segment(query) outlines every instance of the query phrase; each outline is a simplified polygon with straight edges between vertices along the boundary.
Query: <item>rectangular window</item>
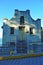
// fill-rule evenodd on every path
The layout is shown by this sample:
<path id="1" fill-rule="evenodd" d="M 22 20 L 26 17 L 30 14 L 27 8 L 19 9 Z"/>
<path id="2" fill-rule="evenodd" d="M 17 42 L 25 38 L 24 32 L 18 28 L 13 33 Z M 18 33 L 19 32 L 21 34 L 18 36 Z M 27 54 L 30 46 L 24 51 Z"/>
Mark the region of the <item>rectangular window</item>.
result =
<path id="1" fill-rule="evenodd" d="M 33 28 L 30 28 L 30 34 L 33 34 Z"/>
<path id="2" fill-rule="evenodd" d="M 10 42 L 10 46 L 15 46 L 15 42 Z"/>
<path id="3" fill-rule="evenodd" d="M 25 31 L 23 30 L 25 30 L 25 26 L 19 26 L 19 30 Z"/>
<path id="4" fill-rule="evenodd" d="M 23 27 L 19 26 L 19 30 L 22 30 L 22 28 Z"/>
<path id="5" fill-rule="evenodd" d="M 19 44 L 18 42 L 16 48 L 17 52 L 18 53 L 27 53 L 27 44 L 23 42 L 19 42 Z"/>
<path id="6" fill-rule="evenodd" d="M 24 24 L 24 16 L 21 16 L 20 19 L 20 25 Z"/>
<path id="7" fill-rule="evenodd" d="M 10 34 L 14 34 L 14 27 L 10 27 Z"/>

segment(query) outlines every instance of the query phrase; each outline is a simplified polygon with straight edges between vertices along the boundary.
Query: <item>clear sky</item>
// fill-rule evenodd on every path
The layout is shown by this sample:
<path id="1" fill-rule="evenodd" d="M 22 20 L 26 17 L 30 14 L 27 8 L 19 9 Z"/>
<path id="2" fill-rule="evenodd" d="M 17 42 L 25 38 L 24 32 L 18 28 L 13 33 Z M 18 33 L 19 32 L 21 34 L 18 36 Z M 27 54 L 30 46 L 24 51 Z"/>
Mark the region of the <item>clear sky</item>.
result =
<path id="1" fill-rule="evenodd" d="M 6 18 L 10 19 L 14 14 L 14 10 L 17 9 L 21 10 L 25 10 L 29 9 L 30 11 L 30 13 L 33 19 L 35 19 L 40 18 L 41 20 L 41 25 L 43 28 L 43 0 L 0 0 L 0 38 L 2 38 L 2 31 L 1 27 L 3 24 L 3 20 L 1 19 Z"/>

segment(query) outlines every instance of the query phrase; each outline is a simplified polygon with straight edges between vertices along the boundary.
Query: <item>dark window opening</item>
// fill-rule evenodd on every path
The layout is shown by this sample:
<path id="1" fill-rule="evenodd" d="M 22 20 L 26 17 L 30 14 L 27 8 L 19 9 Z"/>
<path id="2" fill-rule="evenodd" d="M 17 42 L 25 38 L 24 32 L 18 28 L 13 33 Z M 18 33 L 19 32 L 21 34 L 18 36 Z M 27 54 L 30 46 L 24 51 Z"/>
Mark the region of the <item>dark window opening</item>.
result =
<path id="1" fill-rule="evenodd" d="M 10 27 L 10 34 L 14 34 L 14 27 Z"/>
<path id="2" fill-rule="evenodd" d="M 23 48 L 18 48 L 17 51 L 17 53 L 27 53 L 27 49 Z"/>
<path id="3" fill-rule="evenodd" d="M 21 16 L 20 19 L 20 25 L 24 24 L 24 16 Z"/>
<path id="4" fill-rule="evenodd" d="M 30 28 L 30 34 L 33 34 L 33 28 Z"/>
<path id="5" fill-rule="evenodd" d="M 10 42 L 10 46 L 15 46 L 15 42 Z"/>
<path id="6" fill-rule="evenodd" d="M 27 53 L 27 44 L 22 42 L 23 43 L 20 42 L 16 44 L 18 45 L 16 47 L 17 53 Z"/>
<path id="7" fill-rule="evenodd" d="M 41 29 L 42 31 L 42 26 Z"/>
<path id="8" fill-rule="evenodd" d="M 24 30 L 26 28 L 23 26 L 19 26 L 19 30 Z"/>
<path id="9" fill-rule="evenodd" d="M 22 30 L 22 28 L 23 27 L 19 26 L 19 30 Z"/>

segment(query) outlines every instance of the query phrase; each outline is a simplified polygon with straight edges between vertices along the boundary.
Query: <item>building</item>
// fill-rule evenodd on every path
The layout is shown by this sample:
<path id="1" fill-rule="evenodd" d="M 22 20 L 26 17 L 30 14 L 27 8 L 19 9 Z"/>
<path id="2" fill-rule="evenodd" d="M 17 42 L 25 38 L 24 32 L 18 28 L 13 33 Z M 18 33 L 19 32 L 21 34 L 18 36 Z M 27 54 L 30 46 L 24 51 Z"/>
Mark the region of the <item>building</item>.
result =
<path id="1" fill-rule="evenodd" d="M 6 18 L 2 19 L 4 20 L 2 28 L 3 28 L 3 35 L 2 44 L 2 48 L 0 50 L 2 50 L 3 53 L 0 54 L 0 56 L 4 56 L 5 57 L 1 57 L 1 59 L 6 61 L 2 61 L 3 63 L 8 62 L 9 64 L 7 65 L 15 65 L 13 64 L 18 65 L 29 65 L 27 64 L 32 65 L 41 65 L 42 64 L 43 65 L 43 60 L 42 62 L 43 54 L 43 46 L 41 42 L 41 19 L 37 18 L 39 19 L 35 20 L 31 17 L 30 12 L 30 10 L 22 11 L 20 11 L 16 9 L 15 12 L 14 16 L 9 20 Z M 12 60 L 12 59 L 16 59 L 14 60 Z M 10 58 L 11 60 L 10 62 Z"/>
<path id="2" fill-rule="evenodd" d="M 43 29 L 41 29 L 41 40 L 43 44 Z"/>
<path id="3" fill-rule="evenodd" d="M 30 15 L 30 10 L 23 11 L 15 10 L 15 13 L 13 17 L 9 20 L 5 18 L 3 19 L 4 21 L 2 28 L 3 26 L 3 43 L 1 44 L 9 46 L 14 46 L 15 50 L 13 51 L 16 53 L 29 53 L 29 48 L 28 50 L 29 45 L 35 44 L 38 45 L 36 44 L 40 45 L 41 43 L 40 44 L 41 40 L 41 30 L 40 32 L 41 28 L 41 19 L 38 18 L 37 20 L 33 20 L 31 16 Z M 19 49 L 23 48 L 22 49 L 22 50 Z M 25 45 L 25 46 L 24 47 L 24 45 Z M 20 47 L 19 48 L 19 46 L 20 46 Z M 24 50 L 25 50 L 25 51 L 24 52 Z"/>

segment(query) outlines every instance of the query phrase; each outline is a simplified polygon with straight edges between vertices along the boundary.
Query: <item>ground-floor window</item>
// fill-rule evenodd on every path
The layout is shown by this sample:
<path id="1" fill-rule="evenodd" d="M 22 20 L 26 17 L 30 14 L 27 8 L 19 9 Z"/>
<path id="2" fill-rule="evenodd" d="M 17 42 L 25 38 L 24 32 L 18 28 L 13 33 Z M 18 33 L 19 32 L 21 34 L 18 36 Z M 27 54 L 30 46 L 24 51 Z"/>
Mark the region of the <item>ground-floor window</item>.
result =
<path id="1" fill-rule="evenodd" d="M 27 44 L 23 42 L 19 42 L 19 44 L 18 42 L 16 48 L 17 52 L 18 53 L 27 53 Z"/>
<path id="2" fill-rule="evenodd" d="M 10 46 L 15 46 L 15 42 L 10 42 Z"/>

